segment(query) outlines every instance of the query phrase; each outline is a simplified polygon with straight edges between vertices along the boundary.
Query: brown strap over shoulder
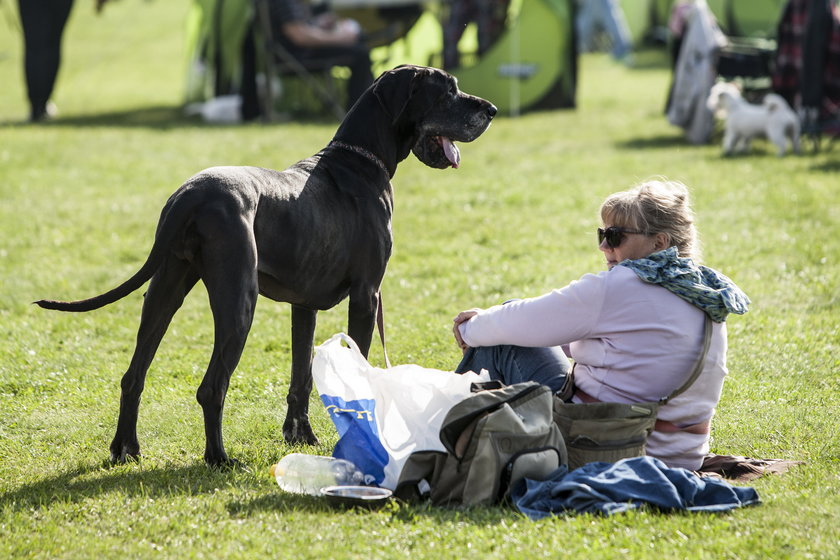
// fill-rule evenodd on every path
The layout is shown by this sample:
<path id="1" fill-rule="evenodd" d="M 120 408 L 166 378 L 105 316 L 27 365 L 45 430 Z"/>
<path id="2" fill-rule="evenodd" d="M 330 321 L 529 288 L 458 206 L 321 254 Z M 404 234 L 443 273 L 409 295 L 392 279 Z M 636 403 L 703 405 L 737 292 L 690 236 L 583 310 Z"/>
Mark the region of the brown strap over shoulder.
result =
<path id="1" fill-rule="evenodd" d="M 668 396 L 660 400 L 660 404 L 665 404 L 672 398 L 680 394 L 689 388 L 696 380 L 702 371 L 705 360 L 709 349 L 712 329 L 712 321 L 706 314 L 704 326 L 704 346 L 702 351 L 695 364 L 691 374 L 684 384 Z M 710 428 L 711 424 L 709 420 L 687 426 L 681 427 L 669 421 L 657 419 L 654 428 L 655 431 L 667 433 L 683 432 L 701 435 L 710 433 Z M 592 403 L 603 402 L 575 386 L 574 392 L 574 396 L 584 403 Z"/>

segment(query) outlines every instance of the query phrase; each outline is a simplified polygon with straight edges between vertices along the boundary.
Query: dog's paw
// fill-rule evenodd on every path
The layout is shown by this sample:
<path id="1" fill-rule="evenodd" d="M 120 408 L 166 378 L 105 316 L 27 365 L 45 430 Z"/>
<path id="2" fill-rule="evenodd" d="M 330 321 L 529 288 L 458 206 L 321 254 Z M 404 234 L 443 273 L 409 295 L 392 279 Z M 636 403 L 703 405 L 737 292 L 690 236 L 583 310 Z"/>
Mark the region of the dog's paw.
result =
<path id="1" fill-rule="evenodd" d="M 121 437 L 119 432 L 112 441 L 109 447 L 110 453 L 110 462 L 115 465 L 122 464 L 129 462 L 137 462 L 141 459 L 140 446 L 136 437 Z"/>
<path id="2" fill-rule="evenodd" d="M 308 419 L 303 420 L 291 417 L 287 417 L 284 423 L 283 430 L 284 439 L 289 444 L 297 444 L 318 445 L 319 441 L 312 429 Z"/>
<path id="3" fill-rule="evenodd" d="M 139 448 L 134 451 L 129 451 L 125 448 L 123 448 L 118 451 L 112 449 L 110 455 L 110 463 L 113 465 L 119 465 L 131 462 L 139 462 L 141 458 Z"/>
<path id="4" fill-rule="evenodd" d="M 227 472 L 235 470 L 246 470 L 244 463 L 236 459 L 225 456 L 223 460 L 210 462 L 205 456 L 205 461 L 210 468 L 216 470 L 223 472 Z"/>

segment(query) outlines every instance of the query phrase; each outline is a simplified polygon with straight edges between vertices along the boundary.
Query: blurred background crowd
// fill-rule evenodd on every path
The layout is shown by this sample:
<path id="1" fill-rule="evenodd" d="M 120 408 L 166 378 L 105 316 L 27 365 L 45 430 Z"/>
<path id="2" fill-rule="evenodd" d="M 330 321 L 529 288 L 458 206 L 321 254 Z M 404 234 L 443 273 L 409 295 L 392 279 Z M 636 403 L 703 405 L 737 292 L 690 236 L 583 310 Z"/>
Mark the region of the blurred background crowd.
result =
<path id="1" fill-rule="evenodd" d="M 579 56 L 588 51 L 607 51 L 621 64 L 636 66 L 635 53 L 644 48 L 666 48 L 674 73 L 664 110 L 670 123 L 683 128 L 689 142 L 708 143 L 715 119 L 705 100 L 716 81 L 736 82 L 748 101 L 757 102 L 770 91 L 781 95 L 798 114 L 805 134 L 835 138 L 840 131 L 840 8 L 837 0 L 439 0 L 330 0 L 324 4 L 304 0 L 191 0 L 185 31 L 189 62 L 185 75 L 185 107 L 188 112 L 214 122 L 271 121 L 305 112 L 333 113 L 339 119 L 381 71 L 406 63 L 436 66 L 454 73 L 463 89 L 492 100 L 503 113 L 514 116 L 526 110 L 575 107 Z M 24 45 L 23 71 L 30 108 L 29 121 L 37 122 L 56 117 L 51 98 L 59 76 L 62 37 L 74 0 L 17 0 Z M 107 9 L 107 0 L 94 0 L 95 10 Z"/>

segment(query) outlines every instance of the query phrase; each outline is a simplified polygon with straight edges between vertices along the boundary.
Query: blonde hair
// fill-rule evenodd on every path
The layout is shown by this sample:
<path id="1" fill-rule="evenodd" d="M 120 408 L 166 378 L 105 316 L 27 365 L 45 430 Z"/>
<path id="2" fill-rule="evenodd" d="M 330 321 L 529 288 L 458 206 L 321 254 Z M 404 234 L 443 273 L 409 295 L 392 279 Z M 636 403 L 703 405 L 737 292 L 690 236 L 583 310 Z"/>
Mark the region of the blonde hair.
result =
<path id="1" fill-rule="evenodd" d="M 698 262 L 700 258 L 699 240 L 694 221 L 694 216 L 687 187 L 680 182 L 656 179 L 645 181 L 631 189 L 610 195 L 601 206 L 600 213 L 603 223 L 638 230 L 650 235 L 664 233 L 668 239 L 668 246 L 675 246 L 680 257 L 690 258 Z"/>

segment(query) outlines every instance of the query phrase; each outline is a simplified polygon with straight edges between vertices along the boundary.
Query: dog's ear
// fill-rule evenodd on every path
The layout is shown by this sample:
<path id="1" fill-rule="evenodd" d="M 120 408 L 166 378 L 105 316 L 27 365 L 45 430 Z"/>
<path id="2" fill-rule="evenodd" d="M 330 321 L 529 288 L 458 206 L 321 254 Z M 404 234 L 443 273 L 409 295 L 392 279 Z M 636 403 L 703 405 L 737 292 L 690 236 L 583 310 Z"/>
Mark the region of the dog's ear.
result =
<path id="1" fill-rule="evenodd" d="M 432 69 L 424 67 L 409 65 L 402 65 L 384 73 L 374 83 L 372 91 L 387 114 L 391 117 L 392 125 L 396 124 L 404 115 L 409 104 L 419 88 L 420 82 L 432 74 Z"/>
<path id="2" fill-rule="evenodd" d="M 432 68 L 423 68 L 422 73 L 415 77 L 413 90 L 410 102 L 405 111 L 409 119 L 415 121 L 421 118 L 438 103 L 442 96 L 448 92 L 452 83 L 452 78 L 442 71 Z"/>

